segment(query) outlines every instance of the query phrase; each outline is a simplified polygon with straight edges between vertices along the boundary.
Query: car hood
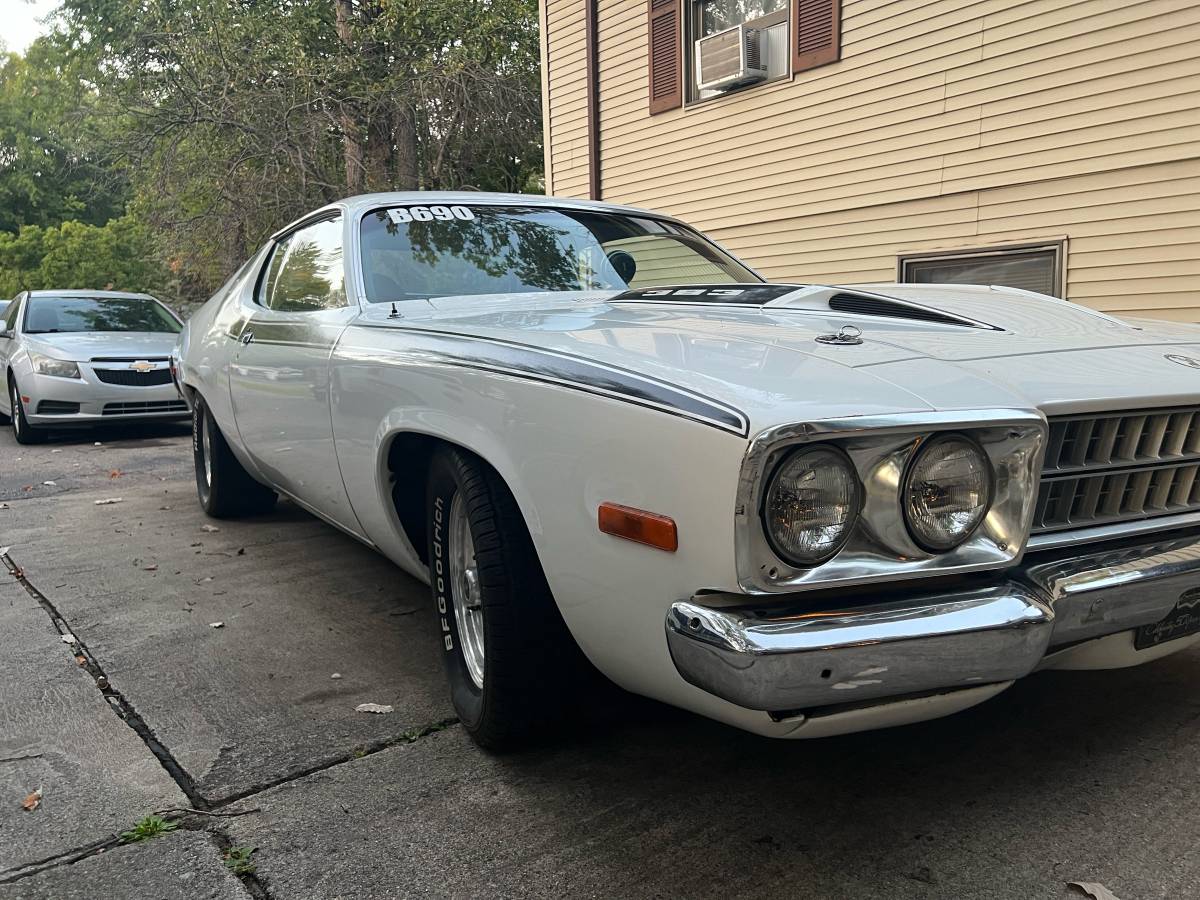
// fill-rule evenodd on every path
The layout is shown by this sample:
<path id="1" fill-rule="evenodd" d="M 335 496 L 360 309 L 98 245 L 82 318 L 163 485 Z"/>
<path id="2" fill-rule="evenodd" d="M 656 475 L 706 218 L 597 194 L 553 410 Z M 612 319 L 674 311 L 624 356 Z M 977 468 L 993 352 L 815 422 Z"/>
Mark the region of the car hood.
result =
<path id="1" fill-rule="evenodd" d="M 386 308 L 370 309 L 363 315 L 370 325 L 437 330 L 520 343 L 598 361 L 692 390 L 742 410 L 749 417 L 751 433 L 778 424 L 840 417 L 936 410 L 995 408 L 1042 409 L 1047 415 L 1200 402 L 1200 326 L 1144 321 L 1123 321 L 1068 302 L 1012 290 L 957 286 L 871 285 L 837 289 L 881 295 L 979 323 L 976 327 L 832 310 L 828 303 L 783 301 L 751 306 L 709 303 L 625 301 L 619 296 L 590 294 L 520 295 L 440 299 L 391 319 Z M 836 334 L 848 325 L 861 331 L 861 343 L 823 343 L 817 339 Z"/>
<path id="2" fill-rule="evenodd" d="M 79 361 L 86 361 L 99 357 L 142 359 L 149 357 L 168 357 L 177 339 L 177 334 L 156 332 L 65 332 L 30 334 L 25 336 L 25 342 L 29 348 L 55 358 Z"/>

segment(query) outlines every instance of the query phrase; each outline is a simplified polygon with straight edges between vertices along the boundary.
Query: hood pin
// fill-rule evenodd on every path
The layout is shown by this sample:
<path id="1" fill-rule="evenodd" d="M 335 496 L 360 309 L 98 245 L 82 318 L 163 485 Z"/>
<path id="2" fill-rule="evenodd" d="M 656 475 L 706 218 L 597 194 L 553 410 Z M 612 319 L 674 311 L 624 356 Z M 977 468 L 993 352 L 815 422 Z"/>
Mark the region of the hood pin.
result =
<path id="1" fill-rule="evenodd" d="M 843 325 L 837 334 L 826 334 L 815 337 L 815 340 L 820 343 L 838 345 L 855 345 L 862 344 L 863 341 L 861 329 L 853 325 Z"/>

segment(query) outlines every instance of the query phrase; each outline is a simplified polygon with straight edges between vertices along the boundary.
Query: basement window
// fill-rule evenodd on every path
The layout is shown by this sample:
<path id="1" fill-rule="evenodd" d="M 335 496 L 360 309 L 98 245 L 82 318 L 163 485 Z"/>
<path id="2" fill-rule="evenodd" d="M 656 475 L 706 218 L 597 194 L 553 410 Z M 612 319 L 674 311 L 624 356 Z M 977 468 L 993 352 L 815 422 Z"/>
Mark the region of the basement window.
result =
<path id="1" fill-rule="evenodd" d="M 1064 293 L 1064 250 L 1062 242 L 1055 243 L 921 254 L 903 255 L 898 260 L 897 280 L 902 283 L 995 285 L 1017 288 L 1061 298 Z"/>

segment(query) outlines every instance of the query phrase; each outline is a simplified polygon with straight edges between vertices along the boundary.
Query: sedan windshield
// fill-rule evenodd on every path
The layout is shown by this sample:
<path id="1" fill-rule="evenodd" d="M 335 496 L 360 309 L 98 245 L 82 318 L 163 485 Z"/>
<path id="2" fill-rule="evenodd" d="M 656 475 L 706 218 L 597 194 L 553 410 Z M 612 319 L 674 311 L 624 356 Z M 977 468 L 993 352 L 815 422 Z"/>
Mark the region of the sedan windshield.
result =
<path id="1" fill-rule="evenodd" d="M 127 297 L 61 297 L 33 296 L 26 302 L 25 332 L 31 334 L 77 332 L 144 332 L 179 333 L 181 324 L 164 306 L 149 298 Z"/>
<path id="2" fill-rule="evenodd" d="M 470 295 L 542 292 L 613 291 L 668 285 L 759 283 L 761 279 L 696 232 L 670 222 L 640 216 L 536 207 L 469 205 L 396 206 L 367 213 L 361 224 L 361 253 L 367 298 L 372 302 Z"/>

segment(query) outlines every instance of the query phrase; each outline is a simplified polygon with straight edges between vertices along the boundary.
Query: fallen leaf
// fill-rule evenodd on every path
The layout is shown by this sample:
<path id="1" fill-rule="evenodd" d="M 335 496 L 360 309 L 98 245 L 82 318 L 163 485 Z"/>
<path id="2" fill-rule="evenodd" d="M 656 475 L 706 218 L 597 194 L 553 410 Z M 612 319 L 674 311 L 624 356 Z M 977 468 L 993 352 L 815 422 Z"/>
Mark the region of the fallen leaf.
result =
<path id="1" fill-rule="evenodd" d="M 43 795 L 40 787 L 29 794 L 21 803 L 22 808 L 27 811 L 33 811 L 39 806 Z"/>
<path id="2" fill-rule="evenodd" d="M 223 628 L 225 623 L 223 621 L 209 622 L 209 626 L 215 629 Z"/>
<path id="3" fill-rule="evenodd" d="M 33 489 L 33 485 L 29 484 L 31 485 L 25 485 L 22 487 L 22 491 L 25 492 L 31 492 Z"/>
<path id="4" fill-rule="evenodd" d="M 1070 886 L 1078 889 L 1095 900 L 1118 900 L 1120 899 L 1103 885 L 1099 883 L 1083 882 L 1072 882 L 1066 883 Z"/>
<path id="5" fill-rule="evenodd" d="M 121 477 L 123 473 L 118 469 L 114 469 L 109 472 L 110 479 L 115 479 Z"/>
<path id="6" fill-rule="evenodd" d="M 379 714 L 384 714 L 393 712 L 393 706 L 373 703 L 363 703 L 355 707 L 356 712 Z"/>
<path id="7" fill-rule="evenodd" d="M 86 657 L 80 654 L 75 657 L 78 666 L 83 667 L 87 665 L 87 661 Z"/>
<path id="8" fill-rule="evenodd" d="M 94 501 L 94 505 L 100 506 L 114 504 L 123 502 L 123 498 L 116 497 L 114 498 L 107 498 Z"/>
<path id="9" fill-rule="evenodd" d="M 208 524 L 201 525 L 201 530 L 205 532 L 212 533 L 219 532 L 220 528 L 216 526 Z"/>

